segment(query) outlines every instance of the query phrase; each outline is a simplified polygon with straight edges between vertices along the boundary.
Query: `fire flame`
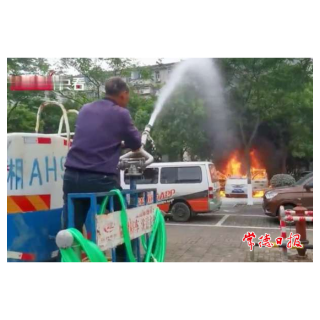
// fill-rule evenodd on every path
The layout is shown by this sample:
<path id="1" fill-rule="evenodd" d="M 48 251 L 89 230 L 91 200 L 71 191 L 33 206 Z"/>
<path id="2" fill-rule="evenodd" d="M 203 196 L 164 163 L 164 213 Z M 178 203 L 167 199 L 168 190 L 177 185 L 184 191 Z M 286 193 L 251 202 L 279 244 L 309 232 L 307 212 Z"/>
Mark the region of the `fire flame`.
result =
<path id="1" fill-rule="evenodd" d="M 240 160 L 240 158 L 239 151 L 234 151 L 231 155 L 223 171 L 223 174 L 227 177 L 235 176 L 237 177 L 246 178 L 247 176 L 245 167 Z M 251 167 L 251 171 L 252 179 L 261 179 L 266 178 L 266 170 L 258 158 L 254 149 L 250 153 Z"/>
<path id="2" fill-rule="evenodd" d="M 225 197 L 225 191 L 221 190 L 220 191 L 220 197 Z"/>
<path id="3" fill-rule="evenodd" d="M 253 150 L 250 152 L 251 164 L 251 175 L 253 180 L 263 179 L 267 178 L 267 175 L 266 170 L 263 165 L 259 160 L 256 154 L 256 152 L 257 151 Z"/>
<path id="4" fill-rule="evenodd" d="M 260 198 L 264 196 L 264 191 L 260 190 L 262 191 L 254 191 L 253 193 L 253 197 L 256 198 Z"/>
<path id="5" fill-rule="evenodd" d="M 231 155 L 221 173 L 219 171 L 219 180 L 225 180 L 229 177 L 246 178 L 247 176 L 245 164 L 241 162 L 239 151 L 234 151 Z M 267 177 L 266 169 L 259 159 L 255 150 L 250 151 L 251 169 L 251 179 L 253 180 L 266 179 Z M 265 191 L 253 191 L 253 198 L 258 198 L 263 197 Z M 225 197 L 225 191 L 221 190 L 220 195 L 221 197 Z"/>
<path id="6" fill-rule="evenodd" d="M 239 155 L 237 151 L 231 155 L 231 157 L 228 162 L 224 171 L 224 174 L 227 176 L 234 176 L 245 177 L 242 171 L 242 167 L 241 163 L 238 158 L 239 156 Z"/>

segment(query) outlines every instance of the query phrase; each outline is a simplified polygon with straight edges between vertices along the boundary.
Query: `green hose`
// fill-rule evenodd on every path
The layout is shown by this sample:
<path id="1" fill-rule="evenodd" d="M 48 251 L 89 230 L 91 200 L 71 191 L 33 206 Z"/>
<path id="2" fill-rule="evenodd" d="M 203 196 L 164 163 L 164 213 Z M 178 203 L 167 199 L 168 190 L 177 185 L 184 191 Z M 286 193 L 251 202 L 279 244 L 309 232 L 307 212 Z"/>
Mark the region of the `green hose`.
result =
<path id="1" fill-rule="evenodd" d="M 83 251 L 84 251 L 88 258 L 92 262 L 107 262 L 107 259 L 103 253 L 96 244 L 91 241 L 84 238 L 81 232 L 74 228 L 70 228 L 66 230 L 68 230 L 73 237 L 74 241 L 74 246 L 76 249 L 78 245 Z M 62 248 L 60 249 L 62 260 L 62 262 L 81 262 L 80 251 L 73 248 L 69 247 L 64 249 Z"/>
<path id="2" fill-rule="evenodd" d="M 142 245 L 146 253 L 144 260 L 144 262 L 150 262 L 152 257 L 153 262 L 163 262 L 165 258 L 166 246 L 166 235 L 165 222 L 162 214 L 159 208 L 156 208 L 156 215 L 148 245 L 146 243 L 146 236 L 142 234 L 141 241 Z"/>
<path id="3" fill-rule="evenodd" d="M 157 262 L 163 262 L 165 258 L 166 246 L 166 233 L 164 217 L 157 206 L 155 213 L 155 219 L 148 244 L 147 244 L 145 235 L 141 235 L 141 243 L 146 253 L 143 261 L 148 262 L 152 261 Z M 81 249 L 85 252 L 90 262 L 108 262 L 105 256 L 98 246 L 91 241 L 84 238 L 82 234 L 77 230 L 72 228 L 67 230 L 72 234 L 76 245 L 79 245 Z M 119 198 L 121 206 L 120 217 L 124 242 L 128 258 L 130 262 L 137 262 L 133 252 L 128 226 L 128 222 L 124 199 L 120 191 L 115 189 L 115 190 L 110 191 L 115 193 Z M 81 262 L 80 254 L 76 252 L 73 248 L 68 248 L 64 249 L 60 249 L 62 257 L 62 262 Z M 98 215 L 104 214 L 109 197 L 106 196 L 101 205 Z"/>

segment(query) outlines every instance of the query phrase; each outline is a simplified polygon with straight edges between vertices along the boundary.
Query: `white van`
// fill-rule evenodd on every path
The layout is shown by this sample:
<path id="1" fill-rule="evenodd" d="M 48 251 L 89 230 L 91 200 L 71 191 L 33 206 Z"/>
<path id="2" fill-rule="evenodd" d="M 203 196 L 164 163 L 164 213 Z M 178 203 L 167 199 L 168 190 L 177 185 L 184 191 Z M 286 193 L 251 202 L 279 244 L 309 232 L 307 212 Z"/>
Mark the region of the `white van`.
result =
<path id="1" fill-rule="evenodd" d="M 137 189 L 157 188 L 157 195 L 158 205 L 160 209 L 172 217 L 174 221 L 183 222 L 188 221 L 190 217 L 198 213 L 210 212 L 215 211 L 220 209 L 221 203 L 219 192 L 220 192 L 220 187 L 215 167 L 213 163 L 209 162 L 170 162 L 166 163 L 154 163 L 145 169 L 142 177 L 137 180 Z M 123 189 L 129 189 L 130 185 L 129 177 L 126 176 L 126 172 L 121 171 L 121 185 Z"/>

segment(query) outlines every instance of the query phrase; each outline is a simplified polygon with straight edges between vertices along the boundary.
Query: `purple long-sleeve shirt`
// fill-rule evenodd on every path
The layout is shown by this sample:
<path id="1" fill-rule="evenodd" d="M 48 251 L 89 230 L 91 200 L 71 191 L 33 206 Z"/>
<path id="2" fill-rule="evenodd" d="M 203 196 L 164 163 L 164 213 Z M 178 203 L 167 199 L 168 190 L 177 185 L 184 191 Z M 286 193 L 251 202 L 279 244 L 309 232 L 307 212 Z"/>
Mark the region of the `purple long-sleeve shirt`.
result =
<path id="1" fill-rule="evenodd" d="M 67 155 L 65 166 L 69 168 L 77 169 L 92 172 L 96 172 L 106 174 L 117 174 L 117 165 L 119 161 L 121 146 L 121 141 L 125 141 L 125 146 L 134 150 L 139 149 L 141 145 L 141 136 L 139 132 L 133 124 L 130 114 L 128 110 L 117 105 L 111 100 L 107 99 L 103 99 L 84 105 L 81 109 L 77 117 L 75 133 L 72 145 Z"/>

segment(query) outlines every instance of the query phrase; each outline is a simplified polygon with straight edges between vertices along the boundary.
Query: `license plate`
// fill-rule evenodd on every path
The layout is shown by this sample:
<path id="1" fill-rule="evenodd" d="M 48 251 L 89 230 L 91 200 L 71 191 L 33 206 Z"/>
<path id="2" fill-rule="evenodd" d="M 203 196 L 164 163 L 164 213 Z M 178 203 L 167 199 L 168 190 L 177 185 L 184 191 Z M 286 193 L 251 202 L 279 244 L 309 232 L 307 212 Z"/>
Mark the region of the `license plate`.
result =
<path id="1" fill-rule="evenodd" d="M 233 189 L 232 193 L 244 193 L 244 190 L 240 189 Z"/>

